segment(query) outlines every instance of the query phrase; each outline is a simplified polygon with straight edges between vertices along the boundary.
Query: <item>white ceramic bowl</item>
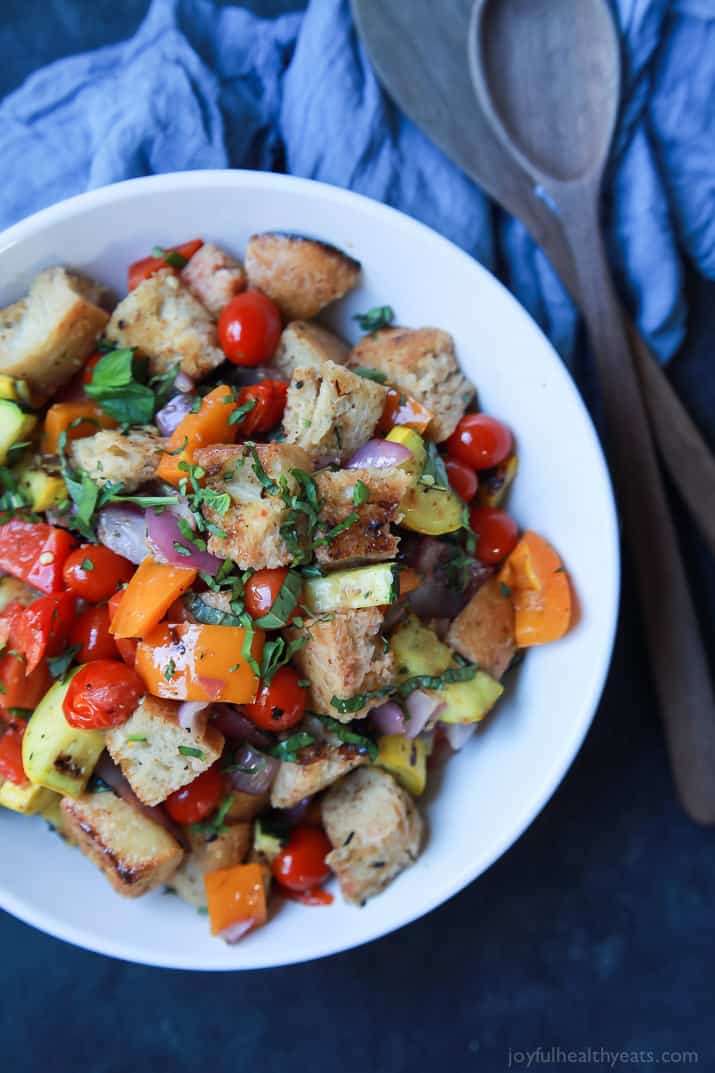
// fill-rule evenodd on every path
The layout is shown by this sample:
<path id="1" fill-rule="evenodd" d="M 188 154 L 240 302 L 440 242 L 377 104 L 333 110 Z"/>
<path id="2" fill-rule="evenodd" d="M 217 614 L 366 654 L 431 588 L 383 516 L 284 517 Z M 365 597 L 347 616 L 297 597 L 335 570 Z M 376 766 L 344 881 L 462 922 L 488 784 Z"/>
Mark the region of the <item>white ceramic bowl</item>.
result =
<path id="1" fill-rule="evenodd" d="M 26 922 L 80 946 L 136 962 L 175 968 L 229 970 L 284 965 L 338 952 L 388 933 L 433 909 L 477 877 L 516 840 L 548 800 L 569 767 L 592 720 L 608 668 L 617 616 L 619 566 L 616 515 L 606 466 L 590 419 L 560 359 L 527 314 L 490 274 L 448 241 L 395 210 L 343 190 L 299 179 L 252 172 L 223 171 L 167 175 L 131 181 L 74 198 L 35 215 L 0 235 L 0 306 L 19 297 L 39 268 L 60 263 L 73 266 L 124 292 L 127 265 L 157 244 L 167 246 L 199 234 L 241 254 L 252 231 L 285 230 L 317 236 L 346 250 L 364 264 L 364 285 L 336 307 L 331 320 L 347 337 L 357 337 L 352 315 L 378 304 L 392 303 L 401 324 L 441 326 L 453 334 L 463 369 L 478 387 L 482 408 L 509 422 L 517 436 L 521 468 L 509 506 L 519 522 L 543 533 L 561 551 L 579 597 L 580 619 L 564 641 L 529 652 L 489 725 L 449 762 L 439 790 L 427 804 L 429 843 L 417 863 L 362 910 L 336 901 L 332 908 L 308 909 L 288 902 L 271 923 L 231 949 L 209 936 L 207 921 L 176 898 L 157 893 L 135 902 L 117 897 L 93 865 L 50 833 L 40 818 L 28 820 L 0 809 L 0 905 Z"/>

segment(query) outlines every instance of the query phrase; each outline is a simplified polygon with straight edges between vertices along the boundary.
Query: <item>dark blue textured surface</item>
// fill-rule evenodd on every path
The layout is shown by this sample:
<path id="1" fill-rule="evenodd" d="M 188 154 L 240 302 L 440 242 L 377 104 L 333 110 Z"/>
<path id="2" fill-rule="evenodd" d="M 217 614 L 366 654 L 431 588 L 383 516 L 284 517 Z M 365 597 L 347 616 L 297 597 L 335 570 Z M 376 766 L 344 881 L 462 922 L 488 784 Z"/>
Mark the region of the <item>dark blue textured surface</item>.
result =
<path id="1" fill-rule="evenodd" d="M 675 803 L 644 661 L 640 630 L 626 573 L 624 611 L 613 668 L 599 715 L 582 752 L 553 801 L 519 843 L 477 883 L 424 920 L 369 947 L 310 965 L 229 977 L 149 970 L 102 959 L 47 938 L 4 915 L 0 916 L 0 1035 L 6 1068 L 13 1073 L 80 1070 L 92 1073 L 249 1070 L 258 1073 L 311 1069 L 316 1073 L 405 1073 L 507 1070 L 509 1050 L 606 1048 L 634 1052 L 699 1051 L 699 1070 L 714 1070 L 712 970 L 715 941 L 715 835 L 690 826 Z M 0 21 L 0 97 L 49 59 L 126 37 L 143 17 L 147 0 L 3 0 Z M 715 445 L 715 286 L 692 282 L 694 309 L 691 338 L 671 372 L 698 420 Z M 685 524 L 681 528 L 712 653 L 715 649 L 711 613 L 715 603 L 715 569 Z M 673 1068 L 646 1056 L 638 1063 L 617 1061 L 612 1068 L 645 1070 Z M 257 0 L 251 6 L 265 14 L 301 5 Z M 593 1059 L 578 1069 L 609 1069 Z M 531 1069 L 570 1068 L 547 1061 Z"/>

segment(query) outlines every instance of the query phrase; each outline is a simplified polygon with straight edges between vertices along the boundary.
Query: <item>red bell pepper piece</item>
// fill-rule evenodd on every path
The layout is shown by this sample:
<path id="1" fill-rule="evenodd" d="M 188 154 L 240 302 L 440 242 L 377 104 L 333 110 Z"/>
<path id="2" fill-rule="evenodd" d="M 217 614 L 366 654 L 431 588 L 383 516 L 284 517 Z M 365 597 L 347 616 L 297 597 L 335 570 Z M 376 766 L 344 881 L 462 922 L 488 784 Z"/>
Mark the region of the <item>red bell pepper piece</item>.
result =
<path id="1" fill-rule="evenodd" d="M 58 592 L 64 589 L 62 573 L 65 560 L 77 543 L 71 534 L 65 530 L 40 522 L 34 523 L 13 519 L 0 526 L 0 569 L 19 578 L 46 594 Z"/>
<path id="2" fill-rule="evenodd" d="M 203 244 L 203 240 L 196 239 L 165 250 L 164 257 L 149 256 L 132 263 L 128 270 L 128 290 L 131 291 L 158 271 L 162 269 L 169 269 L 176 275 L 179 270 L 176 264 L 172 264 L 172 255 L 178 255 L 179 262 L 187 263 Z"/>
<path id="3" fill-rule="evenodd" d="M 27 780 L 22 761 L 22 741 L 25 730 L 25 724 L 9 726 L 0 738 L 0 780 L 7 780 L 18 785 L 24 784 Z"/>
<path id="4" fill-rule="evenodd" d="M 67 647 L 70 631 L 76 616 L 76 595 L 71 592 L 62 592 L 44 596 L 22 611 L 13 624 L 12 631 L 13 643 L 26 660 L 26 673 L 30 675 L 43 659 L 59 655 Z"/>

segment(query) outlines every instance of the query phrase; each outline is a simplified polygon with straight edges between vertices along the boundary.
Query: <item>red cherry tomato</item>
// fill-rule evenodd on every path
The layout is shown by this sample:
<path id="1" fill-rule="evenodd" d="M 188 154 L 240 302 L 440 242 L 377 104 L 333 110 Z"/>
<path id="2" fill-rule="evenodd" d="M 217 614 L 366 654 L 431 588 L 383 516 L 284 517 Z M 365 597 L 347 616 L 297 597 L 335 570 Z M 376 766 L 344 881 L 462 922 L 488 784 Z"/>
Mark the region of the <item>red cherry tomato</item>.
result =
<path id="1" fill-rule="evenodd" d="M 120 585 L 128 581 L 136 570 L 134 564 L 102 545 L 83 544 L 68 556 L 63 568 L 63 579 L 68 588 L 84 599 L 94 603 L 108 599 Z"/>
<path id="2" fill-rule="evenodd" d="M 22 761 L 22 741 L 25 730 L 25 724 L 13 724 L 7 728 L 0 738 L 0 782 L 6 780 L 18 785 L 24 784 L 27 780 Z"/>
<path id="3" fill-rule="evenodd" d="M 123 638 L 114 638 L 119 654 L 126 665 L 133 668 L 135 664 L 137 651 L 139 642 L 135 639 Z M 125 590 L 120 588 L 108 601 L 109 620 L 110 624 L 123 598 Z"/>
<path id="4" fill-rule="evenodd" d="M 214 764 L 188 785 L 170 795 L 165 802 L 166 810 L 173 821 L 180 824 L 197 823 L 206 818 L 218 805 L 223 793 L 223 778 L 218 764 Z"/>
<path id="5" fill-rule="evenodd" d="M 288 568 L 276 568 L 257 571 L 247 581 L 245 585 L 245 606 L 251 618 L 258 618 L 268 613 L 274 604 L 289 572 Z M 291 622 L 300 611 L 297 604 L 287 622 Z"/>
<path id="6" fill-rule="evenodd" d="M 332 849 L 332 845 L 323 831 L 318 828 L 301 826 L 293 830 L 288 841 L 272 862 L 272 872 L 279 884 L 291 891 L 302 892 L 310 890 L 325 881 L 330 876 L 330 868 L 325 862 L 325 858 Z"/>
<path id="7" fill-rule="evenodd" d="M 518 534 L 516 522 L 506 513 L 494 508 L 483 506 L 473 507 L 470 513 L 470 524 L 477 537 L 476 550 L 477 557 L 482 563 L 493 564 L 498 563 L 510 553 L 516 544 Z"/>
<path id="8" fill-rule="evenodd" d="M 259 291 L 247 290 L 233 298 L 222 310 L 218 323 L 218 334 L 219 342 L 227 358 L 234 364 L 244 366 L 255 366 L 270 359 L 276 350 L 281 332 L 281 317 L 277 305 Z"/>
<path id="9" fill-rule="evenodd" d="M 49 594 L 63 590 L 62 571 L 65 560 L 77 543 L 69 531 L 40 522 L 34 523 L 13 519 L 0 526 L 0 570 L 17 577 L 43 592 Z"/>
<path id="10" fill-rule="evenodd" d="M 17 708 L 32 711 L 53 683 L 46 662 L 42 662 L 30 673 L 26 675 L 26 665 L 24 659 L 12 650 L 4 652 L 0 657 L 0 682 L 3 686 L 0 690 L 0 715 L 7 720 L 9 709 Z"/>
<path id="11" fill-rule="evenodd" d="M 42 597 L 26 608 L 14 619 L 12 626 L 12 642 L 25 659 L 27 674 L 35 670 L 43 659 L 59 655 L 67 646 L 70 631 L 75 619 L 76 609 L 76 596 L 69 592 L 62 592 Z"/>
<path id="12" fill-rule="evenodd" d="M 144 683 L 136 672 L 118 661 L 102 659 L 86 664 L 73 677 L 63 703 L 63 709 L 66 720 L 71 726 L 81 729 L 105 729 L 125 723 L 136 709 L 139 699 L 147 692 Z"/>
<path id="13" fill-rule="evenodd" d="M 163 257 L 149 256 L 141 259 L 131 264 L 128 270 L 128 290 L 132 291 L 141 283 L 162 269 L 170 269 L 174 275 L 178 275 L 180 269 L 177 264 L 172 264 L 172 255 L 178 255 L 179 261 L 188 262 L 203 244 L 203 240 L 197 239 L 166 249 Z"/>
<path id="14" fill-rule="evenodd" d="M 109 632 L 110 614 L 108 605 L 104 604 L 89 607 L 77 617 L 70 631 L 69 642 L 71 646 L 80 646 L 75 658 L 78 663 L 87 663 L 94 660 L 118 660 L 120 656 L 115 639 Z"/>
<path id="15" fill-rule="evenodd" d="M 285 898 L 307 906 L 325 906 L 333 904 L 334 898 L 332 894 L 320 888 L 312 888 L 305 891 L 292 891 L 285 888 L 279 893 Z"/>
<path id="16" fill-rule="evenodd" d="M 265 380 L 260 383 L 242 388 L 238 395 L 239 407 L 252 400 L 256 403 L 238 424 L 240 434 L 245 438 L 270 431 L 281 421 L 285 407 L 288 387 L 287 381 L 277 380 Z"/>
<path id="17" fill-rule="evenodd" d="M 499 421 L 483 413 L 465 415 L 458 424 L 454 432 L 445 443 L 448 454 L 476 470 L 491 468 L 506 458 L 511 451 L 513 440 L 511 431 Z"/>
<path id="18" fill-rule="evenodd" d="M 292 667 L 282 666 L 276 673 L 269 684 L 261 684 L 254 702 L 244 705 L 245 713 L 255 725 L 262 729 L 270 731 L 278 731 L 290 729 L 302 719 L 307 699 L 306 689 L 299 685 L 299 676 Z"/>
<path id="19" fill-rule="evenodd" d="M 468 503 L 474 498 L 478 487 L 478 478 L 474 469 L 453 458 L 448 458 L 445 462 L 445 467 L 450 485 L 460 498 Z"/>

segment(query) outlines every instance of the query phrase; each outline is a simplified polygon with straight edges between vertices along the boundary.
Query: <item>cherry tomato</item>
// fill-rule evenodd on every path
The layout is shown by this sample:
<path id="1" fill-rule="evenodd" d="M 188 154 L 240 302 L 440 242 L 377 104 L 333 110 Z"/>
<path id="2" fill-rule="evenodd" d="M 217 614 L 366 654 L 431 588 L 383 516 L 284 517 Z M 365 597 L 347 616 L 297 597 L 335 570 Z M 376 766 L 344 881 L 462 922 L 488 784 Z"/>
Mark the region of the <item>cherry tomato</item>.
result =
<path id="1" fill-rule="evenodd" d="M 14 708 L 33 710 L 53 683 L 46 662 L 41 662 L 31 673 L 27 674 L 25 660 L 12 649 L 3 653 L 0 657 L 0 714 L 7 718 L 5 713 Z"/>
<path id="2" fill-rule="evenodd" d="M 63 568 L 63 579 L 68 588 L 84 599 L 94 603 L 108 599 L 120 585 L 128 581 L 134 573 L 136 567 L 131 562 L 102 545 L 83 544 L 68 556 Z"/>
<path id="3" fill-rule="evenodd" d="M 178 275 L 181 267 L 203 246 L 203 240 L 197 239 L 166 249 L 163 257 L 149 256 L 141 259 L 131 264 L 128 270 L 128 290 L 130 291 L 136 288 L 140 283 L 149 278 L 161 269 L 170 269 L 174 275 Z M 179 263 L 171 263 L 175 260 Z"/>
<path id="4" fill-rule="evenodd" d="M 243 437 L 250 438 L 256 434 L 268 432 L 281 422 L 285 407 L 288 387 L 287 381 L 277 380 L 265 380 L 260 383 L 242 388 L 239 392 L 237 401 L 240 407 L 253 399 L 256 403 L 238 424 L 239 431 Z"/>
<path id="5" fill-rule="evenodd" d="M 223 794 L 223 778 L 218 764 L 214 764 L 188 785 L 168 796 L 164 804 L 171 819 L 180 824 L 198 823 L 215 810 Z"/>
<path id="6" fill-rule="evenodd" d="M 78 663 L 86 663 L 95 660 L 118 660 L 120 656 L 116 641 L 109 631 L 110 613 L 108 605 L 103 604 L 89 607 L 77 617 L 70 631 L 69 642 L 71 646 L 80 646 L 75 658 Z"/>
<path id="7" fill-rule="evenodd" d="M 316 887 L 327 879 L 330 874 L 330 868 L 325 862 L 325 858 L 332 849 L 332 845 L 323 831 L 318 828 L 301 826 L 293 830 L 288 841 L 272 862 L 272 872 L 279 884 L 291 891 L 304 892 Z"/>
<path id="8" fill-rule="evenodd" d="M 247 581 L 245 585 L 245 606 L 251 618 L 258 618 L 268 613 L 274 604 L 289 572 L 288 568 L 276 568 L 257 571 Z M 299 612 L 299 606 L 297 603 L 289 618 L 289 624 Z"/>
<path id="9" fill-rule="evenodd" d="M 67 646 L 69 635 L 76 613 L 76 597 L 74 593 L 62 592 L 42 597 L 26 608 L 14 619 L 12 626 L 12 639 L 15 646 L 25 659 L 27 674 L 33 672 L 43 659 L 59 655 Z"/>
<path id="10" fill-rule="evenodd" d="M 25 730 L 25 724 L 13 724 L 7 728 L 0 738 L 0 781 L 7 780 L 15 784 L 22 785 L 28 780 L 24 770 L 22 759 L 22 741 Z"/>
<path id="11" fill-rule="evenodd" d="M 100 352 L 96 352 L 88 359 L 82 371 L 82 382 L 84 386 L 91 383 L 93 378 L 94 368 L 103 356 Z"/>
<path id="12" fill-rule="evenodd" d="M 307 906 L 325 906 L 333 904 L 334 898 L 332 894 L 320 888 L 311 888 L 305 891 L 293 891 L 285 888 L 279 893 L 285 898 Z"/>
<path id="13" fill-rule="evenodd" d="M 76 543 L 69 531 L 40 522 L 34 523 L 13 519 L 0 526 L 0 571 L 9 573 L 47 594 L 63 590 L 62 574 L 63 564 Z"/>
<path id="14" fill-rule="evenodd" d="M 518 535 L 516 522 L 507 513 L 494 508 L 483 506 L 475 506 L 470 513 L 470 523 L 477 537 L 476 552 L 477 557 L 482 563 L 493 564 L 498 563 L 510 553 L 516 544 Z"/>
<path id="15" fill-rule="evenodd" d="M 259 291 L 248 290 L 236 296 L 223 308 L 218 321 L 218 334 L 219 342 L 227 358 L 234 364 L 244 366 L 256 366 L 272 357 L 277 347 L 281 332 L 281 317 L 277 305 Z"/>
<path id="16" fill-rule="evenodd" d="M 491 468 L 506 458 L 512 450 L 512 435 L 510 430 L 499 421 L 483 413 L 465 415 L 459 422 L 454 432 L 445 443 L 448 454 L 476 470 Z"/>
<path id="17" fill-rule="evenodd" d="M 139 699 L 147 692 L 144 683 L 136 672 L 118 661 L 102 659 L 86 664 L 73 677 L 63 703 L 63 709 L 66 720 L 71 726 L 81 729 L 105 729 L 125 723 L 136 709 Z"/>
<path id="18" fill-rule="evenodd" d="M 278 731 L 290 729 L 302 719 L 307 699 L 306 689 L 298 684 L 300 679 L 296 671 L 288 666 L 283 666 L 277 671 L 269 684 L 261 684 L 255 701 L 244 706 L 245 713 L 255 725 L 262 729 L 270 731 Z"/>
<path id="19" fill-rule="evenodd" d="M 450 485 L 460 498 L 468 503 L 474 498 L 478 487 L 478 478 L 474 469 L 453 458 L 448 458 L 445 462 L 445 467 Z"/>
<path id="20" fill-rule="evenodd" d="M 119 654 L 126 665 L 133 668 L 135 665 L 139 640 L 126 638 L 114 638 Z M 109 620 L 110 624 L 123 598 L 125 590 L 120 588 L 108 601 Z"/>

